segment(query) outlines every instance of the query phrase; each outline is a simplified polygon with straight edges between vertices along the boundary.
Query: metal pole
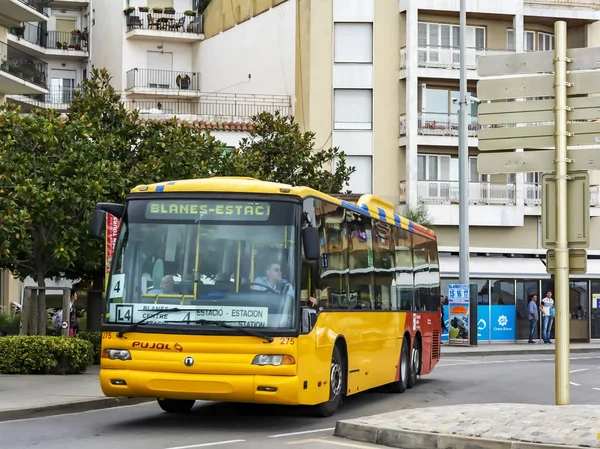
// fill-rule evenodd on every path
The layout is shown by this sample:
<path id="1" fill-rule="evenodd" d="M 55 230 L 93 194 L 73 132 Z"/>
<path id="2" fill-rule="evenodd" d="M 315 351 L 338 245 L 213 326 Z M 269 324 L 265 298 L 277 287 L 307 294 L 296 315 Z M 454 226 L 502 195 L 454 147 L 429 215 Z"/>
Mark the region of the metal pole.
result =
<path id="1" fill-rule="evenodd" d="M 567 26 L 565 21 L 556 21 L 555 26 L 555 56 L 554 60 L 555 74 L 555 142 L 556 232 L 556 246 L 555 251 L 556 263 L 555 278 L 556 316 L 555 327 L 556 333 L 555 344 L 556 350 L 555 355 L 556 405 L 568 405 L 570 401 L 570 375 L 569 344 L 570 340 L 569 317 L 569 252 L 567 236 L 567 192 L 568 174 L 567 151 Z"/>
<path id="2" fill-rule="evenodd" d="M 459 234 L 460 238 L 459 247 L 459 263 L 460 283 L 469 285 L 469 221 L 468 217 L 469 199 L 469 160 L 467 134 L 467 128 L 468 110 L 470 102 L 467 89 L 466 66 L 466 0 L 460 0 L 460 92 L 459 129 Z"/>

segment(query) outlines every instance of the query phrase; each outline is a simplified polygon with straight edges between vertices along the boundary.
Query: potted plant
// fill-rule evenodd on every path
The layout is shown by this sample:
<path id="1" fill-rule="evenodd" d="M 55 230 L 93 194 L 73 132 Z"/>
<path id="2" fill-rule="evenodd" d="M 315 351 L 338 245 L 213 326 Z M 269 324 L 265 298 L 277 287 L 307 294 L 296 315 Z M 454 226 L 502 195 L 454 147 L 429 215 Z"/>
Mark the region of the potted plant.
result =
<path id="1" fill-rule="evenodd" d="M 171 15 L 175 14 L 175 9 L 171 7 L 168 7 L 164 9 L 164 14 L 168 14 Z"/>
<path id="2" fill-rule="evenodd" d="M 196 12 L 190 10 L 186 10 L 184 13 L 185 16 L 195 17 L 196 16 Z"/>
<path id="3" fill-rule="evenodd" d="M 78 29 L 71 31 L 72 36 L 79 36 L 81 33 L 82 32 Z"/>
<path id="4" fill-rule="evenodd" d="M 141 13 L 142 12 L 147 13 L 149 11 L 149 7 L 147 6 L 142 6 L 138 7 L 138 9 Z"/>
<path id="5" fill-rule="evenodd" d="M 159 7 L 155 7 L 151 9 L 155 13 L 159 13 L 157 14 L 163 13 L 164 9 L 165 8 Z"/>
<path id="6" fill-rule="evenodd" d="M 56 44 L 56 48 L 58 49 L 62 49 L 63 47 L 62 43 L 59 41 L 57 41 Z"/>
<path id="7" fill-rule="evenodd" d="M 124 9 L 124 13 L 127 17 L 128 16 L 135 11 L 135 8 L 131 6 L 128 7 Z"/>

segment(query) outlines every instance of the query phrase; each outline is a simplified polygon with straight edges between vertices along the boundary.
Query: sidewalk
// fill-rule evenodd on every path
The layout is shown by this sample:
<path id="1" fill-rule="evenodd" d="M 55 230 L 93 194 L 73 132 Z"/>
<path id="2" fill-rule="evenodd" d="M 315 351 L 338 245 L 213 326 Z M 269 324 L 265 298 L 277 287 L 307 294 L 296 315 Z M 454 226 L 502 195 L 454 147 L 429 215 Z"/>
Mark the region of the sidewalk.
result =
<path id="1" fill-rule="evenodd" d="M 105 397 L 100 387 L 99 378 L 99 366 L 91 366 L 86 373 L 78 375 L 6 375 L 0 374 L 0 421 L 37 417 L 99 409 L 150 401 L 151 399 L 142 398 L 132 399 L 121 399 Z"/>
<path id="2" fill-rule="evenodd" d="M 539 342 L 535 344 L 529 344 L 526 342 L 519 342 L 508 344 L 493 344 L 481 343 L 474 347 L 443 344 L 441 348 L 442 358 L 447 357 L 506 355 L 533 354 L 555 354 L 555 347 L 554 343 L 550 345 L 543 344 L 543 342 Z M 590 343 L 571 343 L 570 348 L 570 354 L 600 352 L 600 342 L 594 342 Z"/>
<path id="3" fill-rule="evenodd" d="M 409 409 L 356 419 L 338 421 L 333 435 L 358 441 L 405 449 L 519 449 L 600 447 L 600 406 L 548 406 L 521 404 L 500 404 L 466 405 L 457 404 L 452 406 L 434 407 L 422 409 Z"/>

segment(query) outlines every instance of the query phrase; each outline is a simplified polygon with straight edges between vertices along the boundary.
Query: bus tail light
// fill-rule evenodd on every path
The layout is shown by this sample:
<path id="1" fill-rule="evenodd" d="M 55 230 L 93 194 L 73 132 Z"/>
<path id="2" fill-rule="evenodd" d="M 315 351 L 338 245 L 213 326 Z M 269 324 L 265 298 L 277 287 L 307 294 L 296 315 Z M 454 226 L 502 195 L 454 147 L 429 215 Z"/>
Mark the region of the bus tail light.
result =
<path id="1" fill-rule="evenodd" d="M 111 360 L 122 360 L 124 361 L 128 360 L 132 360 L 131 354 L 129 350 L 115 349 L 105 349 L 102 353 L 102 358 L 107 358 Z"/>
<path id="2" fill-rule="evenodd" d="M 253 365 L 257 365 L 261 366 L 270 365 L 276 366 L 285 365 L 295 365 L 296 363 L 295 359 L 289 355 L 274 355 L 264 354 L 255 356 L 252 362 Z"/>

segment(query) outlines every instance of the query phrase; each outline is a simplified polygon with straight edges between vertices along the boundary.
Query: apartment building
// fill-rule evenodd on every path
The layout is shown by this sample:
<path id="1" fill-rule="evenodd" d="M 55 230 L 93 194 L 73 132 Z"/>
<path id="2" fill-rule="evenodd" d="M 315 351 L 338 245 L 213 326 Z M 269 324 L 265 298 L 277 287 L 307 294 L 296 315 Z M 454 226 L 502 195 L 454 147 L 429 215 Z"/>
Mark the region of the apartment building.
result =
<path id="1" fill-rule="evenodd" d="M 442 291 L 447 297 L 448 284 L 458 282 L 458 107 L 455 101 L 459 92 L 459 0 L 294 0 L 272 1 L 212 0 L 204 15 L 204 39 L 201 49 L 204 85 L 213 90 L 223 89 L 251 74 L 244 86 L 245 92 L 294 92 L 292 104 L 296 120 L 306 129 L 316 133 L 317 147 L 339 146 L 357 169 L 349 185 L 354 194 L 374 193 L 398 205 L 399 213 L 405 204 L 425 203 L 439 238 Z M 469 127 L 470 180 L 469 191 L 471 292 L 478 302 L 479 342 L 513 341 L 527 338 L 527 300 L 532 293 L 541 298 L 554 285 L 544 266 L 545 251 L 541 245 L 541 173 L 488 176 L 477 173 L 477 109 L 473 105 Z M 467 0 L 467 90 L 476 94 L 476 60 L 481 55 L 554 49 L 553 23 L 558 19 L 568 22 L 569 48 L 600 46 L 600 4 L 595 0 L 505 0 L 501 2 Z M 599 193 L 600 175 L 592 173 L 591 202 L 591 240 L 587 275 L 572 276 L 570 289 L 571 337 L 574 342 L 600 338 L 600 214 Z"/>
<path id="2" fill-rule="evenodd" d="M 44 61 L 22 51 L 11 43 L 9 36 L 9 29 L 21 26 L 23 22 L 29 22 L 44 23 L 48 21 L 48 16 L 44 13 L 42 4 L 34 0 L 0 0 L 0 102 L 4 102 L 9 95 L 18 95 L 37 94 L 44 95 L 48 92 L 47 87 L 47 67 Z M 9 271 L 3 270 L 0 273 L 0 298 L 5 300 L 0 302 L 0 309 L 9 305 L 10 292 L 18 288 L 19 282 L 12 278 Z"/>
<path id="3" fill-rule="evenodd" d="M 90 0 L 44 0 L 42 4 L 44 13 L 48 15 L 45 22 L 25 22 L 8 30 L 8 42 L 21 52 L 45 62 L 46 68 L 46 80 L 47 94 L 17 94 L 9 96 L 9 101 L 20 105 L 24 112 L 28 112 L 33 108 L 50 108 L 64 111 L 73 98 L 73 94 L 80 84 L 82 79 L 86 77 L 89 62 L 90 40 L 89 26 L 90 18 L 89 10 Z"/>

